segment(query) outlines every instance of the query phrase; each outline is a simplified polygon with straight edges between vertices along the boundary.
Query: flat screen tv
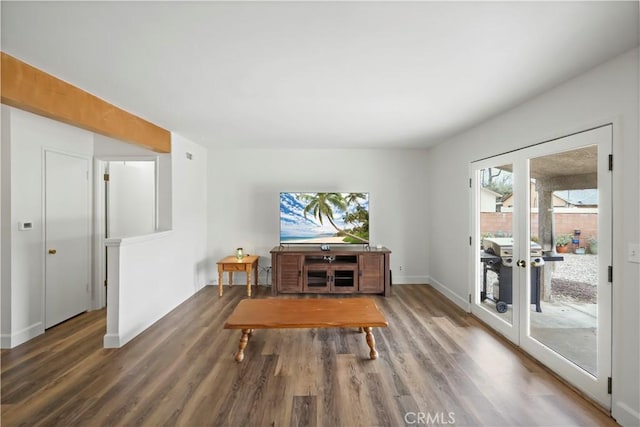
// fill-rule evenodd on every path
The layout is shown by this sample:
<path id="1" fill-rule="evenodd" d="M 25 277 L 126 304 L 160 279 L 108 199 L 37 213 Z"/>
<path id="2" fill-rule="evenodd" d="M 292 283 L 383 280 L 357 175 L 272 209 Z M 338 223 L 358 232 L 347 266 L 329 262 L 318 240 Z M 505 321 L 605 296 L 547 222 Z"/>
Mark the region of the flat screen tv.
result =
<path id="1" fill-rule="evenodd" d="M 281 192 L 280 197 L 280 244 L 369 244 L 369 193 L 343 193 Z"/>

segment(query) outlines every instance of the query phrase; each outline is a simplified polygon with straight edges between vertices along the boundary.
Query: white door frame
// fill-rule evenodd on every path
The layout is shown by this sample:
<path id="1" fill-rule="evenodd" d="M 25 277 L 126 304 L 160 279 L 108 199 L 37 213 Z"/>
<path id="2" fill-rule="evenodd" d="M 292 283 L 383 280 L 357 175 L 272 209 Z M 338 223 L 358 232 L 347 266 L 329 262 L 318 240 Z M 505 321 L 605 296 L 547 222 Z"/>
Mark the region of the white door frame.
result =
<path id="1" fill-rule="evenodd" d="M 105 210 L 106 208 L 105 199 L 104 172 L 109 162 L 114 161 L 151 161 L 155 162 L 155 190 L 156 216 L 155 220 L 156 230 L 158 226 L 158 197 L 159 165 L 159 156 L 102 156 L 94 158 L 94 192 L 95 196 L 93 200 L 94 204 L 94 233 L 96 237 L 94 240 L 94 253 L 93 262 L 96 267 L 94 270 L 94 282 L 95 286 L 94 291 L 93 308 L 98 309 L 106 306 L 106 298 L 104 290 L 104 283 L 107 271 L 107 267 L 105 262 L 106 250 L 105 224 L 106 218 Z"/>
<path id="2" fill-rule="evenodd" d="M 607 394 L 607 378 L 612 376 L 612 318 L 613 314 L 612 285 L 607 279 L 607 267 L 612 265 L 613 237 L 612 218 L 613 206 L 612 172 L 608 170 L 608 156 L 613 153 L 614 144 L 613 131 L 614 125 L 610 123 L 601 126 L 527 147 L 470 164 L 471 188 L 471 229 L 472 243 L 469 253 L 469 262 L 472 267 L 470 280 L 471 312 L 483 321 L 571 383 L 591 398 L 608 409 L 611 409 L 611 394 Z M 528 300 L 530 293 L 530 280 L 529 267 L 514 269 L 512 286 L 513 292 L 513 315 L 512 326 L 480 306 L 480 297 L 475 286 L 478 275 L 479 243 L 475 241 L 480 234 L 480 227 L 478 219 L 479 205 L 479 187 L 477 171 L 483 168 L 504 164 L 513 164 L 514 176 L 513 188 L 518 200 L 530 201 L 529 168 L 529 159 L 567 150 L 598 144 L 598 188 L 601 200 L 609 199 L 608 209 L 599 209 L 598 224 L 599 265 L 598 290 L 598 345 L 597 349 L 598 371 L 597 378 L 572 363 L 568 363 L 558 354 L 530 336 L 530 312 Z M 529 260 L 529 244 L 519 244 L 530 240 L 530 219 L 528 203 L 515 203 L 513 214 L 514 259 Z M 551 144 L 562 139 L 562 148 Z M 600 344 L 604 340 L 606 345 Z"/>

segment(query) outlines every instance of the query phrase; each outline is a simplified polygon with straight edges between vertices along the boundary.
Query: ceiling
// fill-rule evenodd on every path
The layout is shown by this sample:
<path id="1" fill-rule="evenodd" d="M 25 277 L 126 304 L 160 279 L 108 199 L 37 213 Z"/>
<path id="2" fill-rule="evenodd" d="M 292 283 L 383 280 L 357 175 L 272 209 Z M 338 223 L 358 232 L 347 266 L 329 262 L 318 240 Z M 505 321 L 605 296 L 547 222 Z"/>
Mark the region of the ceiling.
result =
<path id="1" fill-rule="evenodd" d="M 594 179 L 597 172 L 598 158 L 597 145 L 593 145 L 564 152 L 561 152 L 531 159 L 530 166 L 530 173 L 531 177 L 536 178 L 572 177 L 576 178 L 581 177 L 587 181 Z"/>
<path id="2" fill-rule="evenodd" d="M 563 177 L 585 177 L 586 180 L 591 180 L 597 172 L 598 156 L 597 145 L 591 145 L 585 147 L 538 157 L 530 158 L 530 177 L 536 179 L 543 179 Z M 496 167 L 498 169 L 513 172 L 513 164 L 507 164 Z"/>
<path id="3" fill-rule="evenodd" d="M 1 1 L 1 50 L 98 96 L 118 106 L 203 145 L 212 147 L 265 148 L 416 148 L 436 144 L 640 44 L 637 2 L 206 2 Z"/>

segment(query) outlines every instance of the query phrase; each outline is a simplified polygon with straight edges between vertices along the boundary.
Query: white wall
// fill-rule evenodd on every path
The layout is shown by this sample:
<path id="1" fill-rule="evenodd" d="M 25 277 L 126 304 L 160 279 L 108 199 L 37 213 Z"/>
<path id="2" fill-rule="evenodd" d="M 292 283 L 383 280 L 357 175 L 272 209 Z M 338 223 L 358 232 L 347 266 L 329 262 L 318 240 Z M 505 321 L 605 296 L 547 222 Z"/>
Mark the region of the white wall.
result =
<path id="1" fill-rule="evenodd" d="M 173 133 L 172 142 L 171 169 L 173 173 L 172 193 L 173 205 L 172 214 L 173 230 L 144 236 L 109 240 L 109 282 L 107 316 L 107 333 L 104 340 L 105 347 L 120 347 L 195 293 L 206 284 L 205 271 L 207 251 L 206 228 L 206 187 L 207 154 L 205 149 Z M 187 151 L 193 155 L 190 161 L 186 156 Z"/>
<path id="2" fill-rule="evenodd" d="M 1 116 L 0 137 L 0 198 L 1 202 L 0 207 L 0 285 L 0 348 L 5 348 L 10 347 L 11 341 L 11 248 L 11 237 L 12 233 L 11 220 L 11 173 L 10 114 L 10 109 L 2 107 L 0 112 Z"/>
<path id="3" fill-rule="evenodd" d="M 236 247 L 243 247 L 246 253 L 260 255 L 260 267 L 270 265 L 270 250 L 279 244 L 279 193 L 283 191 L 311 191 L 370 192 L 370 240 L 372 244 L 382 244 L 391 250 L 391 267 L 393 271 L 393 283 L 425 283 L 427 275 L 427 255 L 425 242 L 427 203 L 424 187 L 426 179 L 426 150 L 303 150 L 287 149 L 279 150 L 209 149 L 208 196 L 208 237 L 210 260 L 208 279 L 211 284 L 217 281 L 215 261 L 234 252 Z M 235 282 L 242 283 L 245 277 L 239 274 Z"/>
<path id="4" fill-rule="evenodd" d="M 175 247 L 172 254 L 182 260 L 179 266 L 178 277 L 183 277 L 188 288 L 192 289 L 192 293 L 207 283 L 206 276 L 207 242 L 207 172 L 210 167 L 208 163 L 207 150 L 173 132 L 172 140 L 172 229 L 175 235 Z M 187 153 L 191 154 L 191 160 L 187 159 Z"/>
<path id="5" fill-rule="evenodd" d="M 640 330 L 640 265 L 629 263 L 626 257 L 626 248 L 630 242 L 640 242 L 639 130 L 639 52 L 635 49 L 503 114 L 429 150 L 428 165 L 428 189 L 430 200 L 439 200 L 439 205 L 431 208 L 427 243 L 429 251 L 431 282 L 461 306 L 468 309 L 467 300 L 470 265 L 466 265 L 468 243 L 470 210 L 468 195 L 469 162 L 613 121 L 614 121 L 614 232 L 613 365 L 613 394 L 612 415 L 623 425 L 640 425 Z"/>
<path id="6" fill-rule="evenodd" d="M 9 264 L 2 279 L 3 310 L 2 347 L 13 347 L 35 336 L 44 332 L 44 257 L 43 178 L 43 149 L 53 149 L 91 158 L 93 154 L 93 138 L 91 133 L 77 128 L 20 110 L 2 105 L 3 151 L 6 144 L 10 155 L 10 189 L 8 193 L 4 191 L 3 208 L 7 197 L 10 197 L 10 211 L 7 225 L 10 231 L 2 234 L 3 242 L 10 241 Z M 18 231 L 18 221 L 31 220 L 35 226 L 30 231 Z M 10 305 L 5 299 L 5 295 L 10 295 Z M 10 317 L 8 324 L 3 323 Z"/>

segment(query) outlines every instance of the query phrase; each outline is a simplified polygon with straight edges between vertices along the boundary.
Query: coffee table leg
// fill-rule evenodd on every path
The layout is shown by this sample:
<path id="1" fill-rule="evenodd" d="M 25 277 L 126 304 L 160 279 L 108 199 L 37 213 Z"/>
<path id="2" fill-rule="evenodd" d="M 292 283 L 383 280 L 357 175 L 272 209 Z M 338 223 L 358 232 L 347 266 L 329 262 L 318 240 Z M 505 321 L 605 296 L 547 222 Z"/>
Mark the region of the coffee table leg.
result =
<path id="1" fill-rule="evenodd" d="M 372 328 L 370 327 L 365 327 L 364 330 L 366 333 L 366 339 L 367 343 L 370 348 L 370 359 L 374 360 L 378 358 L 378 353 L 375 348 L 375 341 L 374 337 L 372 333 Z"/>
<path id="2" fill-rule="evenodd" d="M 235 356 L 235 360 L 238 362 L 242 362 L 244 358 L 244 350 L 246 347 L 250 336 L 253 330 L 249 329 L 243 329 L 239 344 L 239 348 L 238 351 Z"/>

